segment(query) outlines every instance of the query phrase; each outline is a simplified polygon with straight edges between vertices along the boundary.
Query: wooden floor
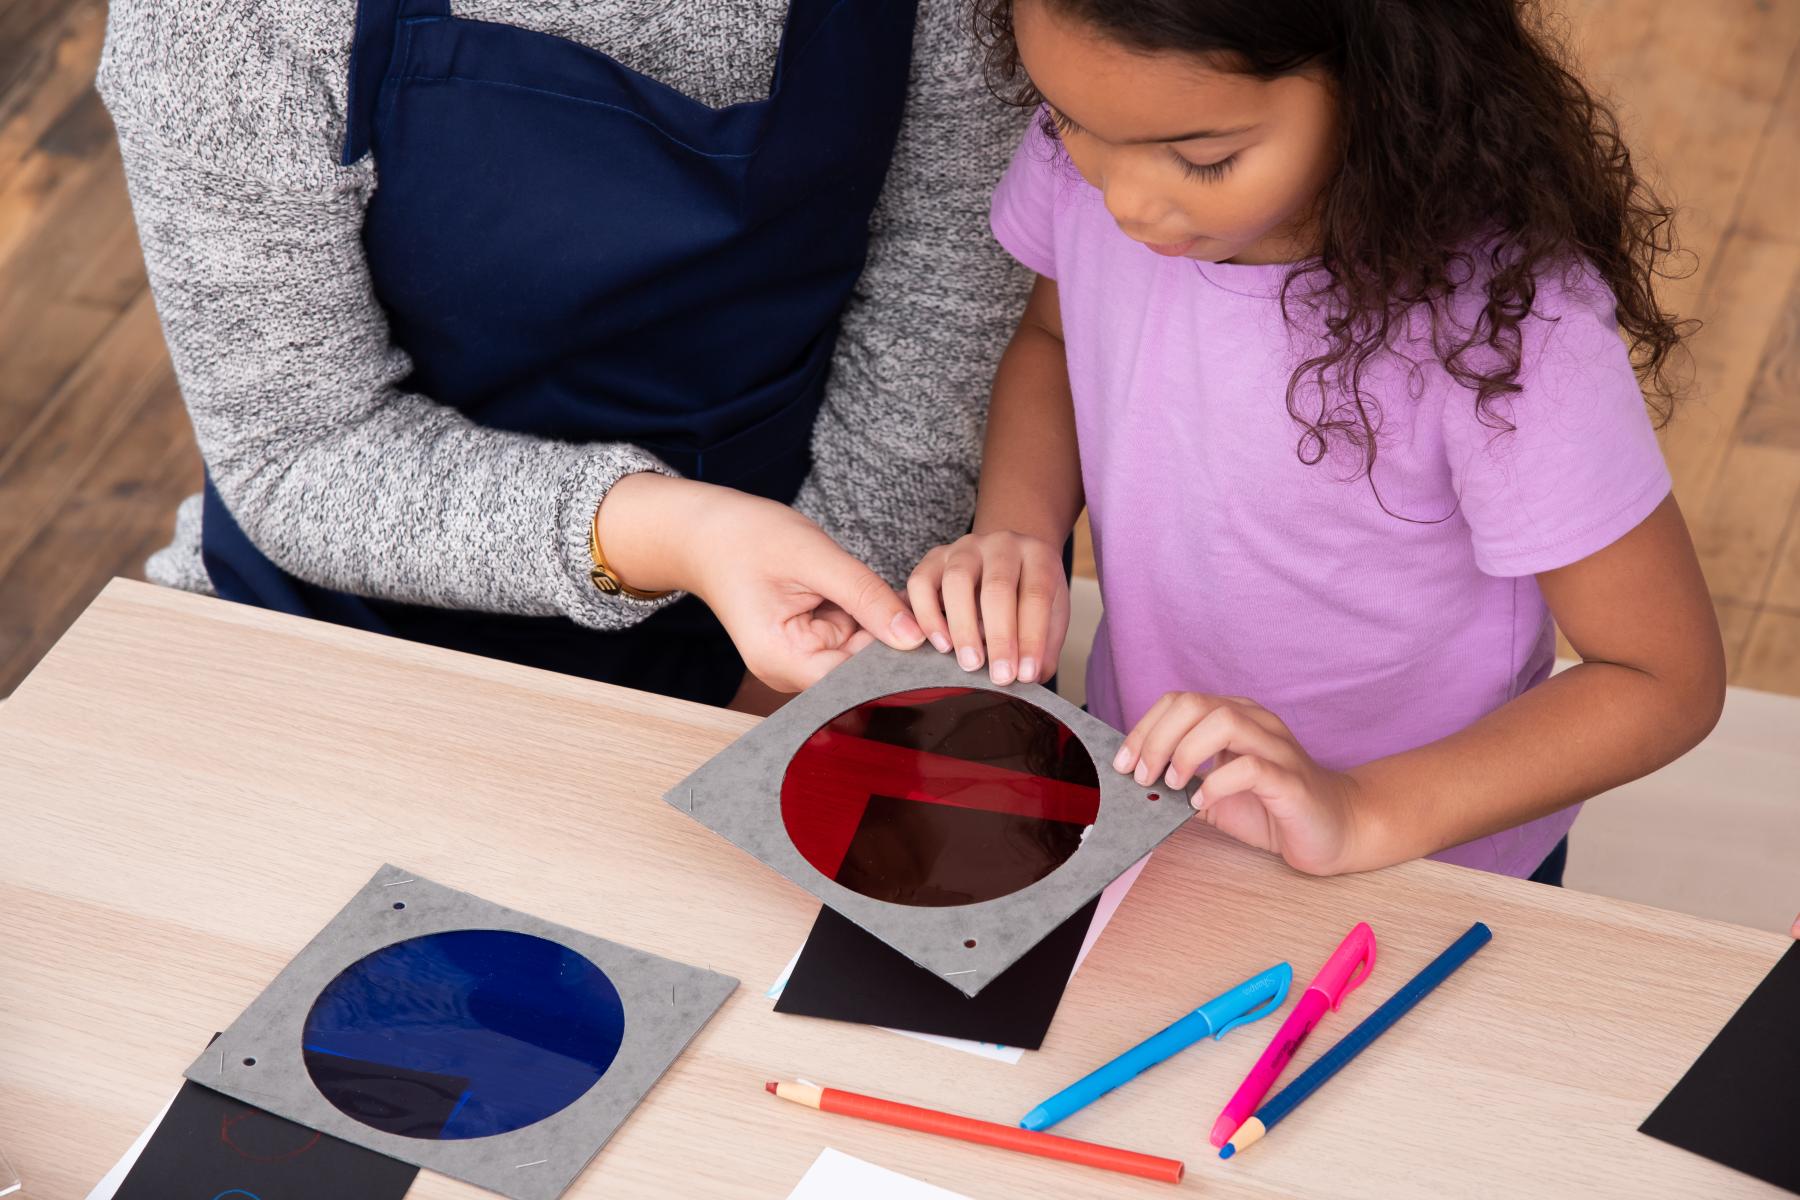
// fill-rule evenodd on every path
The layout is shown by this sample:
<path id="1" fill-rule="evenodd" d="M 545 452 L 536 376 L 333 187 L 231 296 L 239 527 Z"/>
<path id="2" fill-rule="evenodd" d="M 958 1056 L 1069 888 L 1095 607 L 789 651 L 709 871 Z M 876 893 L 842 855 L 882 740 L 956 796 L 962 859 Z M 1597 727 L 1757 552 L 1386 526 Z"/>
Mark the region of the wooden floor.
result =
<path id="1" fill-rule="evenodd" d="M 141 575 L 143 559 L 167 537 L 175 502 L 198 486 L 200 468 L 147 291 L 110 126 L 90 84 L 102 37 L 104 5 L 93 0 L 0 0 L 0 696 L 6 696 L 110 575 Z M 1685 208 L 1684 237 L 1699 258 L 1699 272 L 1669 290 L 1675 307 L 1708 322 L 1695 344 L 1695 396 L 1665 436 L 1665 448 L 1721 613 L 1735 683 L 1800 695 L 1800 257 L 1800 0 L 1570 0 L 1568 20 L 1590 74 L 1620 98 L 1639 157 L 1652 162 Z"/>
<path id="2" fill-rule="evenodd" d="M 91 86 L 104 26 L 104 4 L 58 0 L 0 0 L 0 696 L 6 696 L 112 574 L 142 575 L 142 560 L 168 537 L 175 503 L 199 484 L 200 465 L 145 280 L 110 122 Z"/>

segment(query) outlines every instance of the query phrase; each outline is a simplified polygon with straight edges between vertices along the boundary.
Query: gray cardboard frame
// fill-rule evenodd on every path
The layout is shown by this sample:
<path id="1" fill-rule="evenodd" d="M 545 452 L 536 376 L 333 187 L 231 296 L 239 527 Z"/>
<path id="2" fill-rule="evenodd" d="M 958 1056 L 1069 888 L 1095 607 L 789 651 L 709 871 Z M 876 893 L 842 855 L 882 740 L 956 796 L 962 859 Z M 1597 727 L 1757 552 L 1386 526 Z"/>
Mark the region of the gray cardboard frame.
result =
<path id="1" fill-rule="evenodd" d="M 877 642 L 850 659 L 687 777 L 664 797 L 666 801 L 766 864 L 878 938 L 972 997 L 1193 815 L 1189 801 L 1195 784 L 1177 792 L 1157 784 L 1145 789 L 1109 766 L 1124 736 L 1040 685 L 994 685 L 984 672 L 964 672 L 951 656 L 925 648 L 902 653 Z M 1043 879 L 1008 896 L 963 906 L 934 908 L 900 905 L 863 896 L 825 876 L 804 859 L 789 839 L 780 812 L 780 793 L 787 764 L 807 738 L 838 715 L 874 698 L 931 686 L 990 690 L 1030 702 L 1075 732 L 1095 761 L 1101 794 L 1099 815 L 1074 856 Z"/>
<path id="2" fill-rule="evenodd" d="M 523 914 L 385 865 L 184 1074 L 188 1079 L 309 1127 L 415 1165 L 449 1175 L 518 1200 L 553 1200 L 560 1196 L 738 985 L 735 979 L 659 957 Z M 620 995 L 624 1011 L 624 1037 L 615 1060 L 589 1091 L 556 1114 L 513 1132 L 468 1140 L 436 1141 L 394 1135 L 366 1126 L 334 1107 L 313 1085 L 302 1056 L 302 1029 L 314 1000 L 344 969 L 376 950 L 419 936 L 466 929 L 508 930 L 548 939 L 585 956 L 605 973 Z"/>

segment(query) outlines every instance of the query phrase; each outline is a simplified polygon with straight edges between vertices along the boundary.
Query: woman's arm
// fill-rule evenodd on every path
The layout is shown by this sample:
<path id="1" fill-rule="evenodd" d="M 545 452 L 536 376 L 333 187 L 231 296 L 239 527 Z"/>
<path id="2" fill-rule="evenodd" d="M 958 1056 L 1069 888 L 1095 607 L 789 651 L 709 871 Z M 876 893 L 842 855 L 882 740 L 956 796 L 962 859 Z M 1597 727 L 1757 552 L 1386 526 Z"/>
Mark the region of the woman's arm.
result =
<path id="1" fill-rule="evenodd" d="M 1349 772 L 1356 832 L 1340 870 L 1363 870 L 1425 855 L 1535 819 L 1650 773 L 1694 747 L 1716 724 L 1723 704 L 1726 668 L 1716 616 L 1684 521 L 1671 495 L 1638 527 L 1605 549 L 1577 562 L 1536 576 L 1547 604 L 1581 661 L 1451 736 L 1417 749 L 1371 762 Z"/>
<path id="2" fill-rule="evenodd" d="M 118 0 L 112 6 L 98 84 L 117 127 L 143 251 L 169 348 L 210 477 L 245 534 L 277 565 L 308 582 L 372 597 L 453 608 L 531 615 L 562 615 L 600 629 L 630 626 L 657 605 L 601 594 L 587 581 L 586 526 L 606 489 L 627 473 L 664 469 L 653 457 L 626 444 L 578 446 L 478 427 L 454 410 L 396 388 L 410 369 L 374 296 L 360 237 L 364 213 L 376 182 L 373 163 L 339 166 L 351 10 L 323 0 L 226 8 L 184 0 Z"/>
<path id="3" fill-rule="evenodd" d="M 453 409 L 397 387 L 411 371 L 374 296 L 360 235 L 377 177 L 372 161 L 339 166 L 351 9 L 335 0 L 299 0 L 281 5 L 185 0 L 114 0 L 99 83 L 118 130 L 144 254 L 177 374 L 211 478 L 239 525 L 266 556 L 299 579 L 364 596 L 467 610 L 565 617 L 603 630 L 633 625 L 666 602 L 604 595 L 589 582 L 588 529 L 604 497 L 604 546 L 619 573 L 636 588 L 698 590 L 720 614 L 752 669 L 790 691 L 811 682 L 869 639 L 857 623 L 899 647 L 923 640 L 894 592 L 806 520 L 783 506 L 676 478 L 654 457 L 627 443 L 572 444 L 478 426 Z"/>
<path id="4" fill-rule="evenodd" d="M 1060 552 L 1084 503 L 1079 458 L 1056 282 L 1039 276 L 995 376 L 973 534 L 927 552 L 908 582 L 908 594 L 921 628 L 942 653 L 954 649 L 961 665 L 972 672 L 987 661 L 995 682 L 1033 681 L 1053 675 L 1068 622 L 1068 592 Z"/>

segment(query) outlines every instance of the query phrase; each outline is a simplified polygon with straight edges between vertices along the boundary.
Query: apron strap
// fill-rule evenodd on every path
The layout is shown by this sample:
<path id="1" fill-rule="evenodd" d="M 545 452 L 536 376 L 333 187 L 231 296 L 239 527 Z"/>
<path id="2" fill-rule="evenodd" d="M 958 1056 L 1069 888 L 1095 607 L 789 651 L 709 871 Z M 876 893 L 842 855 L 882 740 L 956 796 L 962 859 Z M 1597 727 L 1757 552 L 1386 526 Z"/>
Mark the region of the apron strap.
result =
<path id="1" fill-rule="evenodd" d="M 399 22 L 408 17 L 451 17 L 449 0 L 358 0 L 348 83 L 346 134 L 340 162 L 347 167 L 368 154 L 376 107 L 392 60 Z"/>

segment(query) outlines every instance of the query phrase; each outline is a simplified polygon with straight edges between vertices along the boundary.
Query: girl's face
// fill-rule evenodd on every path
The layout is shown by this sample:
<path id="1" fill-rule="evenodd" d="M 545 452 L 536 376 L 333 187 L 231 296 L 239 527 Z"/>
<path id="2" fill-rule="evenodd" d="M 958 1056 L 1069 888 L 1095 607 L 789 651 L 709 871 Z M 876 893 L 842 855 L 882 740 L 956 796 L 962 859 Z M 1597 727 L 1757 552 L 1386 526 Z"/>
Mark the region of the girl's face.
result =
<path id="1" fill-rule="evenodd" d="M 1051 0 L 1016 0 L 1014 32 L 1022 65 L 1050 107 L 1068 155 L 1085 180 L 1104 194 L 1107 207 L 1122 232 L 1160 254 L 1214 262 L 1273 263 L 1297 261 L 1316 252 L 1313 218 L 1316 201 L 1338 162 L 1336 102 L 1324 75 L 1307 70 L 1272 80 L 1217 69 L 1198 56 L 1171 52 L 1147 53 L 1125 47 L 1091 26 L 1057 12 Z"/>

